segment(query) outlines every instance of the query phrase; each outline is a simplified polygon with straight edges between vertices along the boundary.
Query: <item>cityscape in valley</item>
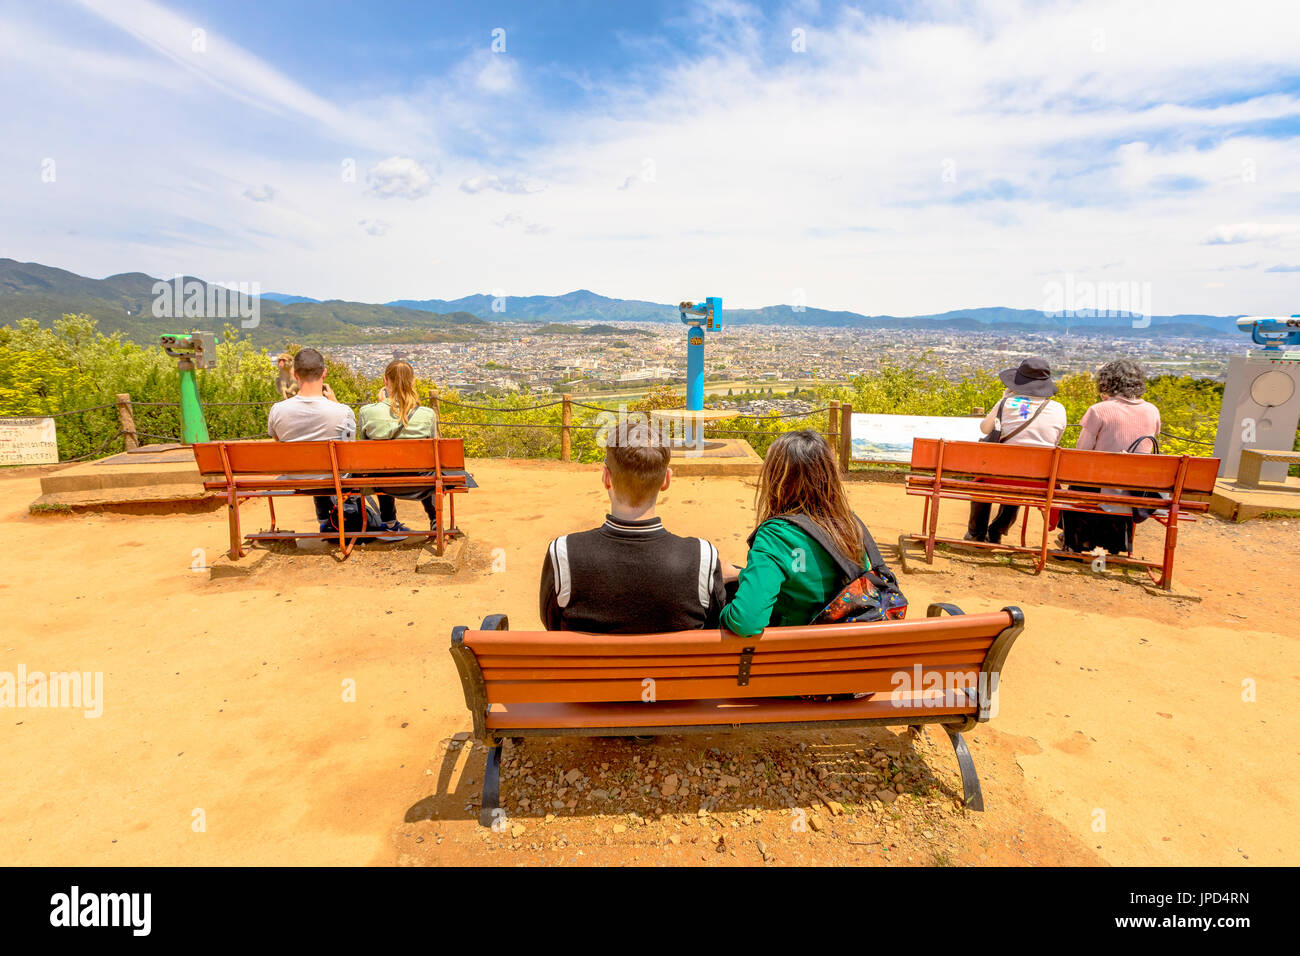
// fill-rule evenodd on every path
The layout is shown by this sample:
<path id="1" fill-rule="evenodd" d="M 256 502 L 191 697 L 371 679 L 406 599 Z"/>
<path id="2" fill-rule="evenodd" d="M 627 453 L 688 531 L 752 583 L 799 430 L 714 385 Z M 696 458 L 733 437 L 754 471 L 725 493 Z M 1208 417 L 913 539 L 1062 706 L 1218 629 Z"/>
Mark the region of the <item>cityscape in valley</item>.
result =
<path id="1" fill-rule="evenodd" d="M 1073 332 L 942 331 L 748 325 L 728 327 L 709 336 L 706 357 L 706 391 L 713 396 L 771 389 L 784 392 L 821 383 L 843 381 L 888 364 L 908 365 L 921 360 L 954 380 L 978 371 L 1000 371 L 1031 353 L 1045 357 L 1059 373 L 1091 371 L 1117 354 L 1132 356 L 1154 372 L 1223 380 L 1228 356 L 1241 353 L 1242 341 L 1226 336 L 1181 337 L 1108 334 L 1101 330 Z M 658 323 L 616 323 L 557 325 L 520 322 L 496 322 L 478 329 L 476 341 L 420 344 L 358 344 L 331 348 L 331 353 L 358 372 L 375 377 L 394 357 L 410 360 L 420 376 L 465 394 L 517 391 L 631 397 L 657 385 L 684 383 L 686 333 L 681 326 Z"/>

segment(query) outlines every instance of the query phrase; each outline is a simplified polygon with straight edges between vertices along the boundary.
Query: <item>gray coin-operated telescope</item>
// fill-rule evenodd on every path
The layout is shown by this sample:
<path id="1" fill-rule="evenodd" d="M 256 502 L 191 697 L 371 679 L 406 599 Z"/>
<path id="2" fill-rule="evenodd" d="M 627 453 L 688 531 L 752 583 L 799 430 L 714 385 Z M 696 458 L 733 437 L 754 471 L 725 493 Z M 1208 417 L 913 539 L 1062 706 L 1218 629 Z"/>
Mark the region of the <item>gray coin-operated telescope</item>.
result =
<path id="1" fill-rule="evenodd" d="M 1249 334 L 1253 343 L 1263 347 L 1245 355 L 1231 357 L 1213 453 L 1220 461 L 1219 477 L 1236 478 L 1241 450 L 1247 448 L 1290 451 L 1293 447 L 1300 418 L 1300 315 L 1287 316 L 1245 316 L 1237 319 L 1238 329 Z M 1285 481 L 1287 469 L 1286 462 L 1263 462 L 1260 478 L 1269 481 Z"/>
<path id="2" fill-rule="evenodd" d="M 204 414 L 199 398 L 195 373 L 197 369 L 211 369 L 217 367 L 217 335 L 211 332 L 194 332 L 190 333 L 167 333 L 160 336 L 160 344 L 168 356 L 176 359 L 180 386 L 183 442 L 187 444 L 210 441 Z"/>

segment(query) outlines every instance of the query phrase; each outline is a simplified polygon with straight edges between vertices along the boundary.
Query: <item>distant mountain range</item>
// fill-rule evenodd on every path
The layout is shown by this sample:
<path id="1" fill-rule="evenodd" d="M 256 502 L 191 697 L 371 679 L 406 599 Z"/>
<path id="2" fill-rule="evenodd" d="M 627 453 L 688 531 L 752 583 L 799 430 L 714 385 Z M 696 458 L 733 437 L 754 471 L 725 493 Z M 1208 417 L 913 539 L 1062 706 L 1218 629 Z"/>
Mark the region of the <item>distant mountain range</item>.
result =
<path id="1" fill-rule="evenodd" d="M 496 298 L 482 294 L 453 299 L 402 299 L 380 304 L 325 300 L 282 293 L 261 293 L 259 326 L 246 332 L 256 343 L 274 346 L 289 341 L 330 345 L 384 342 L 466 341 L 490 321 L 518 321 L 592 326 L 612 322 L 678 322 L 677 305 L 606 297 L 586 289 L 559 295 Z M 1136 322 L 1126 314 L 1053 315 L 1042 311 L 992 307 L 913 316 L 874 315 L 783 305 L 752 309 L 724 309 L 723 324 L 962 331 L 1051 332 L 1117 335 L 1204 336 L 1237 335 L 1234 317 L 1193 314 L 1158 316 Z M 142 273 L 125 273 L 98 280 L 40 264 L 0 259 L 0 325 L 30 317 L 47 326 L 64 313 L 89 313 L 105 331 L 119 330 L 138 343 L 154 342 L 160 332 L 193 327 L 195 319 L 154 317 L 155 279 Z M 208 284 L 186 276 L 183 282 L 198 282 L 206 292 Z"/>
<path id="2" fill-rule="evenodd" d="M 193 277 L 181 277 L 181 304 L 162 316 L 154 316 L 155 283 L 165 281 L 174 288 L 174 279 L 159 280 L 142 273 L 126 273 L 95 280 L 53 267 L 0 258 L 0 326 L 31 317 L 47 327 L 66 313 L 88 313 L 104 332 L 121 331 L 125 337 L 142 344 L 156 343 L 159 333 L 206 327 L 219 333 L 226 322 L 242 328 L 241 314 L 252 315 L 252 302 L 236 293 L 227 297 L 226 310 L 233 318 L 201 319 L 184 317 L 184 302 L 195 282 L 206 303 L 210 284 Z M 466 311 L 447 314 L 383 305 L 332 300 L 323 302 L 299 296 L 286 303 L 282 297 L 260 296 L 257 327 L 241 329 L 256 344 L 276 347 L 288 342 L 309 343 L 327 346 L 379 341 L 397 343 L 474 340 L 476 328 L 486 323 Z"/>
<path id="3" fill-rule="evenodd" d="M 1235 317 L 1195 314 L 1152 316 L 1149 323 L 1126 314 L 1077 313 L 1067 316 L 1053 315 L 1042 311 L 994 307 L 956 310 L 942 313 L 911 316 L 875 315 L 784 305 L 752 309 L 727 309 L 724 300 L 724 323 L 808 327 L 888 328 L 923 329 L 1092 332 L 1115 334 L 1194 336 L 1237 334 Z M 515 297 L 496 300 L 486 295 L 475 295 L 453 300 L 395 300 L 388 305 L 441 312 L 463 310 L 489 320 L 564 322 L 608 321 L 675 322 L 680 318 L 677 305 L 611 298 L 584 289 L 562 295 Z"/>

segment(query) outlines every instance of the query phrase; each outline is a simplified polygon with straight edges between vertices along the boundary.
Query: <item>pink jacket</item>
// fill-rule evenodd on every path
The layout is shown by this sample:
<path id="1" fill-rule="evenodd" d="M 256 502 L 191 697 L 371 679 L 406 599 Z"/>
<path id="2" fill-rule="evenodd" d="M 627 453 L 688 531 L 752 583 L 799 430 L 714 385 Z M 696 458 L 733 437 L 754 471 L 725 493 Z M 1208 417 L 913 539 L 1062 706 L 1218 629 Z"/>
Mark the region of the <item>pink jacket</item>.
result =
<path id="1" fill-rule="evenodd" d="M 1141 398 L 1113 397 L 1093 405 L 1087 410 L 1081 422 L 1081 432 L 1076 444 L 1078 449 L 1116 452 L 1126 452 L 1134 441 L 1144 436 L 1159 434 L 1161 427 L 1160 413 L 1157 407 Z M 1149 443 L 1144 442 L 1136 451 L 1149 453 L 1152 449 Z"/>

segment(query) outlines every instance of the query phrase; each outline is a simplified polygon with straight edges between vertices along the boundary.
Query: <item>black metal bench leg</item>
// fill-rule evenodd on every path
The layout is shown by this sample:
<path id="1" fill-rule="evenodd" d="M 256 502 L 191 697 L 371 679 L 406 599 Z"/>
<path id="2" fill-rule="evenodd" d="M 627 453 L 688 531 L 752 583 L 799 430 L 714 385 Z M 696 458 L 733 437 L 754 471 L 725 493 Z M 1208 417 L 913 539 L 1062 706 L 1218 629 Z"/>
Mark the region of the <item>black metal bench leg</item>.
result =
<path id="1" fill-rule="evenodd" d="M 984 807 L 981 788 L 973 760 L 962 733 L 944 725 L 948 734 L 959 764 L 964 792 L 964 802 L 967 808 L 977 811 L 983 811 Z"/>
<path id="2" fill-rule="evenodd" d="M 498 741 L 489 749 L 486 762 L 480 812 L 480 825 L 491 827 L 498 817 L 501 757 L 502 751 L 502 742 Z"/>

